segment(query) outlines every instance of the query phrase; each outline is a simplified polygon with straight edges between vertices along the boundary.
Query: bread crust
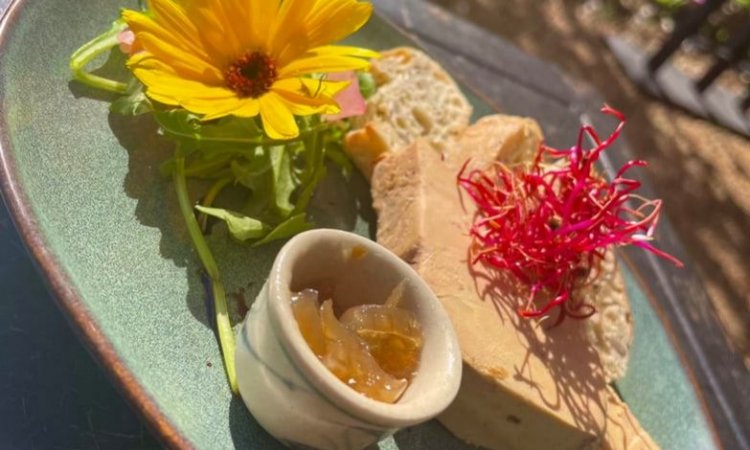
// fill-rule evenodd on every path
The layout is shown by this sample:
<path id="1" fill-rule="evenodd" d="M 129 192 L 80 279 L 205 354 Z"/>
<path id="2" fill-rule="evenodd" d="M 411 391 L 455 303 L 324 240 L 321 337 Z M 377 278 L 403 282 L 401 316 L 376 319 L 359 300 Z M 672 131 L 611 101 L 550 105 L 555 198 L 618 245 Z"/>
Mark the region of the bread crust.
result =
<path id="1" fill-rule="evenodd" d="M 575 292 L 585 303 L 593 305 L 596 310 L 595 314 L 584 321 L 586 328 L 586 334 L 589 341 L 599 353 L 607 382 L 610 383 L 623 377 L 627 370 L 629 357 L 634 335 L 634 327 L 630 304 L 622 273 L 619 267 L 615 252 L 611 250 L 606 253 L 601 265 L 600 272 L 590 285 Z"/>

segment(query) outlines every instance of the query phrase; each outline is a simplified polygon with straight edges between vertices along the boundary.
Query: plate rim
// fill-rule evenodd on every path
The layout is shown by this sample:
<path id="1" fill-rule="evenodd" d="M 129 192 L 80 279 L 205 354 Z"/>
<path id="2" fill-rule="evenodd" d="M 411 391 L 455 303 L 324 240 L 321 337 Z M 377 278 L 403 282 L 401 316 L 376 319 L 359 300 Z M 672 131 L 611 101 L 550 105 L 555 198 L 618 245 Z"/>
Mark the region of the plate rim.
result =
<path id="1" fill-rule="evenodd" d="M 94 355 L 98 364 L 109 376 L 117 390 L 126 398 L 128 402 L 141 416 L 149 427 L 155 431 L 161 442 L 171 448 L 186 449 L 194 449 L 194 445 L 182 434 L 177 426 L 169 419 L 115 350 L 111 342 L 91 315 L 64 267 L 49 248 L 37 221 L 37 217 L 29 206 L 28 198 L 18 179 L 18 172 L 15 159 L 10 150 L 11 146 L 4 117 L 0 114 L 0 192 L 8 207 L 12 219 L 37 269 L 42 272 L 44 282 L 54 295 L 52 296 L 77 335 Z M 7 10 L 0 17 L 0 53 L 4 49 L 9 36 L 30 0 L 11 0 Z"/>

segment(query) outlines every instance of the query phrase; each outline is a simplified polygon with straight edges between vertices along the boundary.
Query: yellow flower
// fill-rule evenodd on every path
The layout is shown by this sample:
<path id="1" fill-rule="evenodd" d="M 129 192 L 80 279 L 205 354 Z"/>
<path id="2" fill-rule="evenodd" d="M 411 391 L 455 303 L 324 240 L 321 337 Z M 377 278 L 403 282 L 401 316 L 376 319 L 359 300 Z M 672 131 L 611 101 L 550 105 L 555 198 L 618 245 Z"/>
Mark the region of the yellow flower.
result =
<path id="1" fill-rule="evenodd" d="M 177 0 L 150 0 L 148 14 L 130 10 L 123 11 L 123 18 L 136 36 L 136 42 L 142 51 L 130 57 L 128 64 L 134 74 L 146 87 L 146 94 L 154 100 L 169 105 L 180 106 L 209 120 L 225 116 L 254 117 L 260 114 L 266 134 L 273 139 L 290 139 L 300 134 L 293 115 L 336 114 L 340 109 L 333 97 L 349 83 L 314 79 L 309 75 L 316 74 L 368 69 L 369 59 L 378 56 L 374 51 L 353 47 L 328 45 L 346 37 L 364 25 L 372 14 L 372 5 L 354 0 Z"/>

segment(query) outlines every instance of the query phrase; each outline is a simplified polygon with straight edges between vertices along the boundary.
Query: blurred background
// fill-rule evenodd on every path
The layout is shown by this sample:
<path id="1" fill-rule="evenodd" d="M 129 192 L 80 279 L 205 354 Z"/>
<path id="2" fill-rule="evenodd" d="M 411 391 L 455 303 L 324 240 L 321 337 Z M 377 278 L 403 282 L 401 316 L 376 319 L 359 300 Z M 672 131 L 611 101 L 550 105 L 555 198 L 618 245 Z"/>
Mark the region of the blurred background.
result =
<path id="1" fill-rule="evenodd" d="M 745 366 L 750 368 L 750 202 L 750 141 L 743 133 L 733 131 L 647 94 L 630 79 L 607 44 L 607 39 L 618 38 L 649 54 L 658 51 L 673 31 L 696 17 L 711 2 L 712 11 L 697 27 L 697 32 L 682 42 L 668 63 L 686 76 L 698 80 L 715 64 L 718 55 L 727 59 L 727 49 L 742 37 L 750 23 L 750 0 L 730 0 L 722 2 L 674 0 L 429 0 L 434 3 L 512 42 L 527 52 L 557 65 L 573 79 L 594 85 L 608 103 L 624 112 L 629 120 L 625 133 L 631 152 L 650 162 L 649 175 L 665 204 L 665 211 L 686 247 L 713 303 L 713 308 L 723 327 L 730 346 L 744 357 Z M 745 45 L 736 61 L 711 84 L 737 99 L 746 121 L 745 109 L 750 103 L 745 100 L 750 89 L 750 54 Z"/>

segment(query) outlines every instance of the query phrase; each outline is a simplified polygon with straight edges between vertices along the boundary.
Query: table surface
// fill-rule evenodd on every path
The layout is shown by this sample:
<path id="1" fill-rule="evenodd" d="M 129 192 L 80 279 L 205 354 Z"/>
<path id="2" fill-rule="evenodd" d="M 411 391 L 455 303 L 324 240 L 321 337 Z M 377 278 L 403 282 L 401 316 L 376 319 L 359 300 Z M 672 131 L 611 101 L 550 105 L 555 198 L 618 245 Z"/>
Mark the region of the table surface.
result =
<path id="1" fill-rule="evenodd" d="M 152 449 L 161 446 L 132 411 L 71 330 L 18 236 L 4 203 L 0 201 L 0 327 L 0 422 L 0 449 Z M 597 123 L 597 110 L 603 103 L 597 94 L 579 83 L 570 82 L 558 69 L 521 52 L 510 44 L 421 0 L 374 0 L 377 10 L 405 30 L 462 82 L 470 86 L 480 86 L 488 102 L 515 114 L 533 116 L 541 123 L 550 141 L 569 141 L 581 120 Z M 749 449 L 750 419 L 750 378 L 740 359 L 729 349 L 713 316 L 704 289 L 690 268 L 680 271 L 656 264 L 645 252 L 634 252 L 627 256 L 641 267 L 645 283 L 651 287 L 656 306 L 675 342 L 679 344 L 681 356 L 703 398 L 723 447 L 729 449 Z M 662 224 L 660 247 L 684 261 L 688 258 L 667 221 Z M 617 166 L 629 158 L 629 151 L 621 144 L 614 162 Z M 643 180 L 645 197 L 655 197 L 647 180 Z M 12 0 L 0 0 L 1 17 Z"/>

